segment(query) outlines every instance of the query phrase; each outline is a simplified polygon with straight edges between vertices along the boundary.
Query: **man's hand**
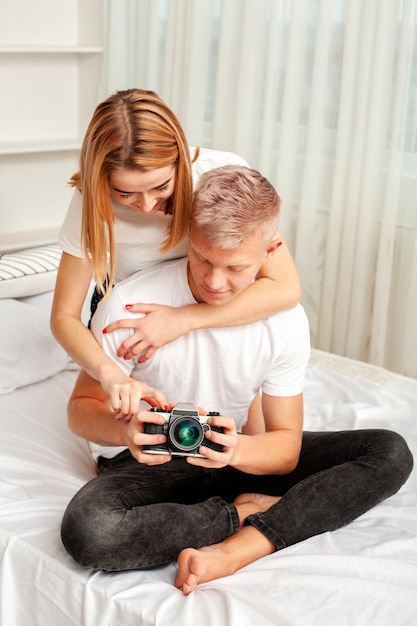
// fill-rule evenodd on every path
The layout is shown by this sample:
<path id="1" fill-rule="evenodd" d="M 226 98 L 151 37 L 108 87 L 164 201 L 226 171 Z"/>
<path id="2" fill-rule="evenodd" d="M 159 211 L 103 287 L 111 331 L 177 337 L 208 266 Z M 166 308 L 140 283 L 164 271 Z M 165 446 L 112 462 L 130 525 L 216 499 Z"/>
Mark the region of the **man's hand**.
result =
<path id="1" fill-rule="evenodd" d="M 143 362 L 149 359 L 160 347 L 173 341 L 190 330 L 187 320 L 187 309 L 154 304 L 134 304 L 125 306 L 130 312 L 145 314 L 141 317 L 119 320 L 108 325 L 102 332 L 109 333 L 121 328 L 127 328 L 134 329 L 134 333 L 120 345 L 117 355 L 128 360 L 141 355 L 137 362 Z"/>
<path id="2" fill-rule="evenodd" d="M 187 462 L 193 465 L 209 468 L 220 468 L 229 465 L 233 457 L 238 438 L 237 434 L 235 421 L 232 417 L 218 416 L 212 416 L 207 419 L 210 425 L 223 428 L 223 432 L 219 432 L 212 430 L 207 431 L 205 434 L 206 439 L 223 446 L 223 451 L 221 452 L 212 449 L 206 446 L 201 446 L 199 452 L 204 457 L 186 457 Z"/>
<path id="3" fill-rule="evenodd" d="M 150 466 L 163 464 L 168 462 L 172 459 L 171 455 L 150 454 L 143 451 L 143 445 L 156 445 L 166 442 L 166 437 L 161 434 L 148 434 L 144 432 L 144 424 L 149 423 L 163 425 L 165 422 L 164 417 L 149 411 L 138 411 L 135 416 L 125 425 L 125 445 L 127 445 L 132 455 L 139 462 Z"/>

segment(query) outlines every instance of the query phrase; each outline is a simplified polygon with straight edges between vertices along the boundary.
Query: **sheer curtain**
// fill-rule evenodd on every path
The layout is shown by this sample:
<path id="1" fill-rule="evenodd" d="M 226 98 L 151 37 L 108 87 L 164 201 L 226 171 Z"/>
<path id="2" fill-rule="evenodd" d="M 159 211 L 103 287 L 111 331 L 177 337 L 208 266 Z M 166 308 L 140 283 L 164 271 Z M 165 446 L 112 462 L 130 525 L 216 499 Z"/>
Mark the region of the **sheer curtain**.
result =
<path id="1" fill-rule="evenodd" d="M 377 364 L 416 378 L 417 372 L 417 0 L 212 0 L 108 0 L 107 91 L 135 86 L 156 90 L 181 119 L 191 144 L 238 152 L 271 180 L 284 200 L 281 228 L 296 261 L 303 287 L 303 302 L 310 319 L 313 347 Z"/>

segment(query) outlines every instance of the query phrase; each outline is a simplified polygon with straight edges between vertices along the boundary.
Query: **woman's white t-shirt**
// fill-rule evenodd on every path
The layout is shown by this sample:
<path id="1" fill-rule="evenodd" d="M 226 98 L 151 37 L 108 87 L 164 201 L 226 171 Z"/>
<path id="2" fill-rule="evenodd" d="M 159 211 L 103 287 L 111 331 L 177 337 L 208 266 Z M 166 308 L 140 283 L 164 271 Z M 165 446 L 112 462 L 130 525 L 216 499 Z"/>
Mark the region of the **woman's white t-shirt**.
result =
<path id="1" fill-rule="evenodd" d="M 168 252 L 163 255 L 160 251 L 160 246 L 165 237 L 166 231 L 170 218 L 161 212 L 151 216 L 143 215 L 125 206 L 112 201 L 112 205 L 114 213 L 115 257 L 115 284 L 130 276 L 135 272 L 163 261 L 187 256 L 187 237 Z M 82 258 L 81 235 L 82 209 L 82 198 L 79 192 L 75 191 L 58 237 L 58 243 L 63 251 L 73 256 Z M 204 149 L 200 149 L 199 157 L 193 164 L 193 181 L 194 187 L 202 174 L 207 171 L 224 165 L 233 164 L 249 166 L 244 159 L 233 153 Z M 190 147 L 192 157 L 195 149 Z"/>

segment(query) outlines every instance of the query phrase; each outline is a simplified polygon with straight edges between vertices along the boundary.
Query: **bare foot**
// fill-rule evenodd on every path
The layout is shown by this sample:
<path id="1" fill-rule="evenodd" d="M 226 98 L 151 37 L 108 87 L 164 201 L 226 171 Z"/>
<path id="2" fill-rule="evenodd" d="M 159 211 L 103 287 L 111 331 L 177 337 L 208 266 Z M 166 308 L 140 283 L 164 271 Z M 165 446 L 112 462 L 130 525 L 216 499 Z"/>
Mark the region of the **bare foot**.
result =
<path id="1" fill-rule="evenodd" d="M 233 574 L 238 570 L 254 561 L 275 551 L 275 545 L 255 528 L 251 526 L 246 526 L 222 542 L 199 549 L 188 548 L 181 551 L 178 557 L 178 570 L 174 585 L 186 595 L 194 591 L 199 584 Z"/>
<path id="2" fill-rule="evenodd" d="M 249 515 L 259 512 L 263 512 L 269 509 L 281 499 L 281 497 L 276 497 L 262 494 L 252 493 L 245 493 L 239 495 L 233 502 L 236 507 L 241 525 L 243 524 L 245 518 Z"/>
<path id="3" fill-rule="evenodd" d="M 252 526 L 243 526 L 244 519 L 250 514 L 265 511 L 278 502 L 281 498 L 262 494 L 246 493 L 238 496 L 234 501 L 239 517 L 241 528 L 238 532 L 219 544 L 203 547 L 199 549 L 188 548 L 181 551 L 178 557 L 178 570 L 174 585 L 186 595 L 192 593 L 199 584 L 233 574 L 242 567 L 265 555 L 269 554 L 275 550 L 275 546 L 264 536 Z"/>
<path id="4" fill-rule="evenodd" d="M 234 573 L 235 571 L 218 545 L 214 545 L 209 547 L 204 547 L 198 550 L 191 548 L 187 548 L 180 552 L 178 559 L 178 570 L 174 585 L 186 595 L 194 591 L 199 584 Z"/>

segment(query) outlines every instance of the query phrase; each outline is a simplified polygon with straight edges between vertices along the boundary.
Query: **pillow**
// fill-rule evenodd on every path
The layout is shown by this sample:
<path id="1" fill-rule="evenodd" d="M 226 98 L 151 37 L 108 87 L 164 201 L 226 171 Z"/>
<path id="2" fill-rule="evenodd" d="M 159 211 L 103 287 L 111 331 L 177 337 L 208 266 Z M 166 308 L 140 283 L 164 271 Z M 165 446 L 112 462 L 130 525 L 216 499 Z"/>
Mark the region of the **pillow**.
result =
<path id="1" fill-rule="evenodd" d="M 64 350 L 56 341 L 52 335 L 49 325 L 49 311 L 40 309 L 25 302 L 13 299 L 1 299 L 0 304 L 0 394 L 8 393 L 20 387 L 41 381 L 65 369 L 75 367 L 73 362 Z"/>
<path id="2" fill-rule="evenodd" d="M 59 264 L 61 256 L 61 249 L 56 245 L 50 245 L 41 247 L 33 248 L 10 253 L 5 253 L 0 256 L 0 298 L 13 298 L 27 296 L 46 292 L 54 289 Z"/>

